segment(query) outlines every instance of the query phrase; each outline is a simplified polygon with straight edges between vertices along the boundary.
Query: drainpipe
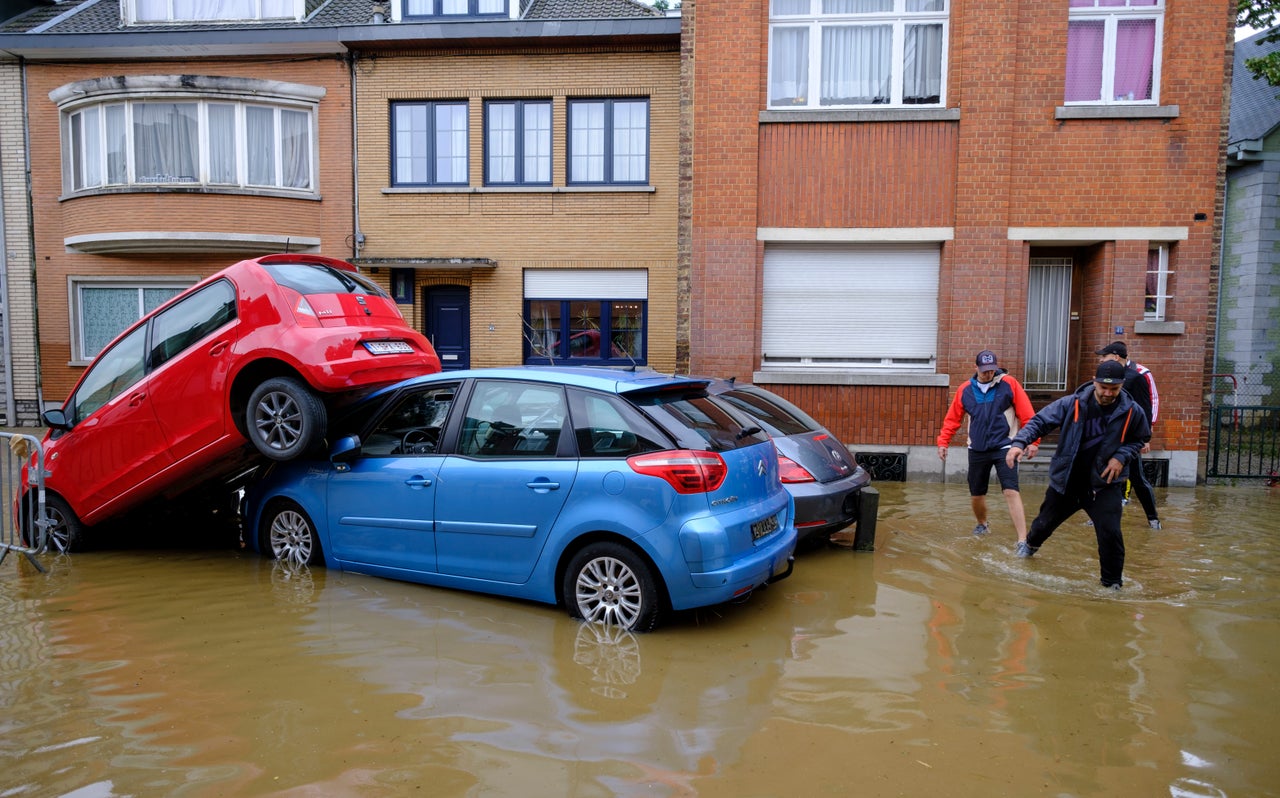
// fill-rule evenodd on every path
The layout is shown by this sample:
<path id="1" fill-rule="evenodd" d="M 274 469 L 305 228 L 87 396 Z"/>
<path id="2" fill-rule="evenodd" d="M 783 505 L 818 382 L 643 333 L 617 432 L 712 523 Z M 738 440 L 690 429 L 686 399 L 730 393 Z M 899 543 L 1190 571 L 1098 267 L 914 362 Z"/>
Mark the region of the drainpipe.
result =
<path id="1" fill-rule="evenodd" d="M 21 99 L 23 111 L 24 162 L 29 256 L 29 273 L 31 288 L 32 338 L 34 355 L 36 399 L 37 403 L 36 412 L 38 417 L 42 416 L 45 406 L 43 394 L 42 371 L 42 360 L 40 346 L 36 251 L 34 225 L 34 209 L 32 179 L 29 117 L 29 104 L 28 87 L 25 57 L 19 56 L 21 80 Z M 12 347 L 12 338 L 8 343 Z"/>
<path id="2" fill-rule="evenodd" d="M 358 118 L 358 100 L 356 58 L 356 53 L 348 51 L 346 60 L 349 68 L 352 143 L 351 148 L 353 180 L 352 184 L 353 200 L 353 213 L 351 247 L 353 259 L 359 257 L 364 241 L 364 236 L 360 228 L 360 202 L 358 172 L 358 155 L 359 151 L 358 140 L 359 131 Z"/>

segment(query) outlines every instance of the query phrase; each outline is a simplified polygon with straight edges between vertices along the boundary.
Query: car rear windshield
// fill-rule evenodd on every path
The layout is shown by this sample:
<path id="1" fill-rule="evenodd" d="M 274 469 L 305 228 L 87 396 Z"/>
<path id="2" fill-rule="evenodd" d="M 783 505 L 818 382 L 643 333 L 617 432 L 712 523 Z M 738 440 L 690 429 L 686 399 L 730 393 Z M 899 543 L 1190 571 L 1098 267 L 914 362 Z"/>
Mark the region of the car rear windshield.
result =
<path id="1" fill-rule="evenodd" d="M 719 398 L 730 403 L 740 410 L 758 420 L 775 435 L 787 436 L 816 431 L 821 427 L 817 422 L 801 410 L 784 399 L 774 394 L 751 388 L 737 388 L 719 394 Z"/>
<path id="2" fill-rule="evenodd" d="M 303 263 L 263 264 L 263 267 L 279 285 L 289 288 L 303 295 L 330 294 L 360 294 L 387 297 L 386 291 L 362 275 L 334 268 L 323 264 Z"/>
<path id="3" fill-rule="evenodd" d="M 676 438 L 681 448 L 715 451 L 727 451 L 767 441 L 769 437 L 760 427 L 750 420 L 737 415 L 724 405 L 713 401 L 702 389 L 695 391 L 667 391 L 639 394 L 628 394 L 627 398 Z"/>

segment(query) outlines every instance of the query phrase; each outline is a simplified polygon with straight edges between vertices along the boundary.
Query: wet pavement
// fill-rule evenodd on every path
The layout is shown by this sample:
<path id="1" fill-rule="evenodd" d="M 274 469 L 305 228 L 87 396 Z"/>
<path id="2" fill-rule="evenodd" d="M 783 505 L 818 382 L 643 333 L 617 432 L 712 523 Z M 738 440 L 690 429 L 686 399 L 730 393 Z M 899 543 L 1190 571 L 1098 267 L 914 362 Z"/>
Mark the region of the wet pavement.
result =
<path id="1" fill-rule="evenodd" d="M 1012 558 L 1013 535 L 1000 497 L 991 497 L 993 534 L 977 540 L 964 485 L 882 483 L 875 553 L 822 549 L 801 554 L 794 575 L 738 605 L 683 615 L 650 635 L 635 635 L 571 621 L 560 609 L 316 569 L 292 572 L 234 548 L 118 548 L 54 559 L 44 575 L 13 554 L 0 565 L 0 797 L 21 796 L 784 796 L 1280 796 L 1280 760 L 1270 746 L 1280 695 L 1275 679 L 1280 639 L 1280 490 L 1256 486 L 1158 490 L 1165 530 L 1149 531 L 1137 506 L 1126 509 L 1127 585 L 1118 595 L 1099 587 L 1093 535 L 1082 514 L 1072 519 L 1030 561 Z M 1039 506 L 1043 486 L 1023 490 L 1029 516 Z"/>

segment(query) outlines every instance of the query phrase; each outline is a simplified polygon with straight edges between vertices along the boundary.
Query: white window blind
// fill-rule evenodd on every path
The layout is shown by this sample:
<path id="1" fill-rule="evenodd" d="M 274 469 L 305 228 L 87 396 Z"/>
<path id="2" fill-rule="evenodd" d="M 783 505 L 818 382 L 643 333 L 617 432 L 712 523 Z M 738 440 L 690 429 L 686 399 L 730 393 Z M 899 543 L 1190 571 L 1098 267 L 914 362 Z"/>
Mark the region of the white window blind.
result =
<path id="1" fill-rule="evenodd" d="M 526 299 L 647 299 L 647 270 L 639 269 L 529 269 L 524 272 L 524 295 Z"/>
<path id="2" fill-rule="evenodd" d="M 936 361 L 938 283 L 940 252 L 938 245 L 871 245 L 791 244 L 767 246 L 765 254 L 762 344 L 764 365 L 779 367 L 933 368 Z"/>

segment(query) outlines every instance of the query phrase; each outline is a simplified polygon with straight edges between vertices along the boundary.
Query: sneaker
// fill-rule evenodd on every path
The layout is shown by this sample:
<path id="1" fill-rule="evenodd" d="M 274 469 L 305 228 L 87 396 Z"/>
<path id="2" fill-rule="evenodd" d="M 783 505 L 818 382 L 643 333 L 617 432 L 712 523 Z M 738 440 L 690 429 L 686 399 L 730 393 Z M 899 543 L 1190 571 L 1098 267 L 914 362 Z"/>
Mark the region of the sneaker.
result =
<path id="1" fill-rule="evenodd" d="M 1016 544 L 1015 555 L 1019 558 L 1031 558 L 1039 548 L 1031 548 L 1028 543 L 1024 541 L 1020 541 Z"/>
<path id="2" fill-rule="evenodd" d="M 975 536 L 982 536 L 988 534 L 990 531 L 988 524 L 984 523 L 979 523 L 973 528 L 972 533 Z"/>
<path id="3" fill-rule="evenodd" d="M 1121 583 L 1105 584 L 1104 582 L 1103 587 L 1105 589 L 1115 591 L 1121 591 L 1122 587 Z"/>
<path id="4" fill-rule="evenodd" d="M 1150 528 L 1154 530 L 1161 530 L 1162 526 L 1161 522 L 1158 518 L 1156 519 L 1150 519 L 1149 524 Z"/>

